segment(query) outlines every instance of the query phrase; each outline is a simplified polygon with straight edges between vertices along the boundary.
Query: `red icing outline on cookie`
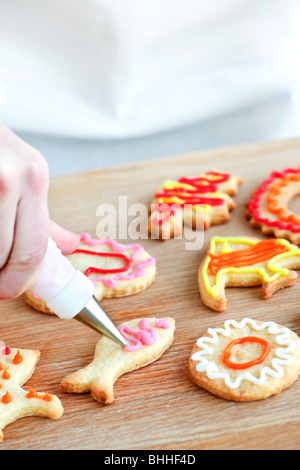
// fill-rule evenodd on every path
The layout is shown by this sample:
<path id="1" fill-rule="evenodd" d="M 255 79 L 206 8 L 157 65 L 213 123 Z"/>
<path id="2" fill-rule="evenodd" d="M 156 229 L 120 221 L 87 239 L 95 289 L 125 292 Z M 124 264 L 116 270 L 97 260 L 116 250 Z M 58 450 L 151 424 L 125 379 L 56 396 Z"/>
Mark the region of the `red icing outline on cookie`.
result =
<path id="1" fill-rule="evenodd" d="M 111 258 L 117 258 L 121 259 L 125 263 L 123 267 L 115 269 L 103 269 L 92 267 L 87 268 L 87 270 L 83 273 L 88 277 L 91 273 L 106 274 L 112 274 L 119 273 L 127 271 L 130 267 L 131 263 L 131 260 L 129 259 L 124 255 L 120 253 L 115 253 L 97 252 L 81 249 L 77 249 L 71 254 L 87 254 L 87 255 Z"/>
<path id="2" fill-rule="evenodd" d="M 144 248 L 140 245 L 136 244 L 126 245 L 119 245 L 116 240 L 110 239 L 105 239 L 101 240 L 97 239 L 92 239 L 88 233 L 84 232 L 79 235 L 81 242 L 91 247 L 105 244 L 110 246 L 114 253 L 121 253 L 132 250 L 134 250 L 129 259 L 126 257 L 134 266 L 131 272 L 127 274 L 121 267 L 122 272 L 116 273 L 109 277 L 105 277 L 105 275 L 99 276 L 91 280 L 95 284 L 102 282 L 107 287 L 112 289 L 116 287 L 117 281 L 121 280 L 127 281 L 144 275 L 148 267 L 152 266 L 156 263 L 155 258 L 151 257 L 143 259 L 139 258 L 140 254 L 144 252 Z M 109 252 L 110 256 L 113 252 Z"/>
<path id="3" fill-rule="evenodd" d="M 248 206 L 248 210 L 255 220 L 256 221 L 261 223 L 270 227 L 276 227 L 282 230 L 290 231 L 294 233 L 300 233 L 300 227 L 292 223 L 286 223 L 282 221 L 278 220 L 272 221 L 269 219 L 260 215 L 260 211 L 259 206 L 263 195 L 268 192 L 270 185 L 277 179 L 283 179 L 288 173 L 295 174 L 300 174 L 300 167 L 296 169 L 287 168 L 281 172 L 276 171 L 272 172 L 269 178 L 263 181 L 262 185 L 255 191 L 253 197 L 252 197 Z"/>

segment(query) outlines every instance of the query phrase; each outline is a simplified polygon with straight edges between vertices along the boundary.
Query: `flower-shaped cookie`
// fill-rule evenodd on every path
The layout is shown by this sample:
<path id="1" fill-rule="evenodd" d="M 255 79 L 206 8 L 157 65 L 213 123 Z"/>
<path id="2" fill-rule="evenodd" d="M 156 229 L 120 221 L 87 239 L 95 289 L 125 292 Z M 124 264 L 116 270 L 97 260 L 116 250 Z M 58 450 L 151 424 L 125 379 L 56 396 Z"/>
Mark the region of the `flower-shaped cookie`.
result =
<path id="1" fill-rule="evenodd" d="M 208 329 L 207 336 L 199 337 L 192 351 L 189 362 L 189 371 L 191 380 L 197 385 L 224 399 L 239 401 L 250 401 L 262 399 L 281 392 L 295 382 L 300 372 L 300 339 L 294 332 L 273 322 L 262 322 L 246 318 L 241 321 L 229 320 L 225 322 L 224 327 L 220 328 Z"/>

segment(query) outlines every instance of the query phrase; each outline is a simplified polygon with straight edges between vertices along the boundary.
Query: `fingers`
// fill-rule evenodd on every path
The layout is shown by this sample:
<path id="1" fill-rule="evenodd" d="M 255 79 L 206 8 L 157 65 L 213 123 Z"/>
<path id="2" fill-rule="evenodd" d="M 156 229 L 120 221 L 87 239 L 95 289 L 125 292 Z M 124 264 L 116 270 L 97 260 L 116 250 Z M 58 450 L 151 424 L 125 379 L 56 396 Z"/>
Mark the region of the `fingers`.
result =
<path id="1" fill-rule="evenodd" d="M 34 163 L 26 174 L 26 182 L 22 190 L 15 217 L 13 240 L 12 246 L 6 263 L 2 268 L 0 272 L 0 298 L 12 298 L 16 297 L 28 289 L 34 284 L 44 258 L 47 246 L 49 230 L 49 220 L 47 200 L 48 188 L 48 173 L 47 168 L 44 162 L 33 161 Z"/>
<path id="2" fill-rule="evenodd" d="M 79 237 L 51 221 L 49 225 L 48 200 L 49 175 L 47 163 L 40 153 L 17 136 L 0 122 L 0 220 L 1 224 L 0 237 L 0 299 L 16 297 L 32 287 L 36 279 L 45 256 L 48 242 L 49 233 L 64 254 L 69 254 L 76 250 L 79 244 Z"/>
<path id="3" fill-rule="evenodd" d="M 0 271 L 8 260 L 13 245 L 15 222 L 19 194 L 15 187 L 16 184 L 15 171 L 9 161 L 4 162 L 0 160 L 0 219 L 1 223 L 0 238 Z"/>
<path id="4" fill-rule="evenodd" d="M 56 243 L 58 247 L 65 256 L 72 253 L 77 249 L 80 242 L 79 236 L 63 228 L 51 220 L 50 219 L 50 223 L 49 232 L 50 236 Z"/>

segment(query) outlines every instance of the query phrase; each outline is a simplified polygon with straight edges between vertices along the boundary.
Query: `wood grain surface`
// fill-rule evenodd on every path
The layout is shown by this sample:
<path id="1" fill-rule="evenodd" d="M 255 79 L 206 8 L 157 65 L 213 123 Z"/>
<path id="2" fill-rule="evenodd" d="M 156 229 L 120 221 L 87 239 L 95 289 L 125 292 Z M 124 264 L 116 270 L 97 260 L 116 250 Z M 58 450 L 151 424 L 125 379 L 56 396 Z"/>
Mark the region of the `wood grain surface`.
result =
<path id="1" fill-rule="evenodd" d="M 51 181 L 49 197 L 51 216 L 55 221 L 76 232 L 89 231 L 94 238 L 98 219 L 95 211 L 100 203 L 112 203 L 118 207 L 118 196 L 128 196 L 128 203 L 149 203 L 155 191 L 165 178 L 177 178 L 184 175 L 197 175 L 201 172 L 217 169 L 238 174 L 245 180 L 235 200 L 237 205 L 229 223 L 206 230 L 203 250 L 185 251 L 185 240 L 164 241 L 138 240 L 157 260 L 158 273 L 154 284 L 141 294 L 126 298 L 103 300 L 102 305 L 116 323 L 142 316 L 173 316 L 177 325 L 174 344 L 157 362 L 122 377 L 115 383 L 115 402 L 109 406 L 99 405 L 89 394 L 77 395 L 60 393 L 60 382 L 63 377 L 89 364 L 99 335 L 73 319 L 67 322 L 35 311 L 26 305 L 22 299 L 0 301 L 1 338 L 8 346 L 41 350 L 41 358 L 31 379 L 24 387 L 55 393 L 62 401 L 65 411 L 61 419 L 55 421 L 34 417 L 23 418 L 7 426 L 0 449 L 86 449 L 124 450 L 129 449 L 184 449 L 300 449 L 300 380 L 279 395 L 261 401 L 246 403 L 236 403 L 223 400 L 192 384 L 188 377 L 188 359 L 195 341 L 211 327 L 221 326 L 227 318 L 239 320 L 246 317 L 277 322 L 300 334 L 300 279 L 294 287 L 277 292 L 268 302 L 262 299 L 260 288 L 227 288 L 228 310 L 221 314 L 212 311 L 203 305 L 198 292 L 197 271 L 212 236 L 253 235 L 263 239 L 260 231 L 251 228 L 244 216 L 245 206 L 253 190 L 274 170 L 281 170 L 288 166 L 295 167 L 300 165 L 300 139 L 248 145 L 178 156 L 95 172 L 56 178 Z M 298 207 L 295 200 L 292 207 Z"/>

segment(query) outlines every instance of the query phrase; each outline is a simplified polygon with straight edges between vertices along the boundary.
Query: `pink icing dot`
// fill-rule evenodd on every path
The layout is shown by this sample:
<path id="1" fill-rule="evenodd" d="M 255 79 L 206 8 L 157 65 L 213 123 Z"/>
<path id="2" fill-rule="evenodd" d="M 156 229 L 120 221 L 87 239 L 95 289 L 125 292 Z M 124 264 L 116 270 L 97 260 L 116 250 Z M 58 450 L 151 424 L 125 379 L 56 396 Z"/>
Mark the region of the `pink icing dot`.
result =
<path id="1" fill-rule="evenodd" d="M 6 347 L 2 350 L 2 354 L 5 355 L 9 355 L 11 352 L 9 348 L 7 347 Z"/>

